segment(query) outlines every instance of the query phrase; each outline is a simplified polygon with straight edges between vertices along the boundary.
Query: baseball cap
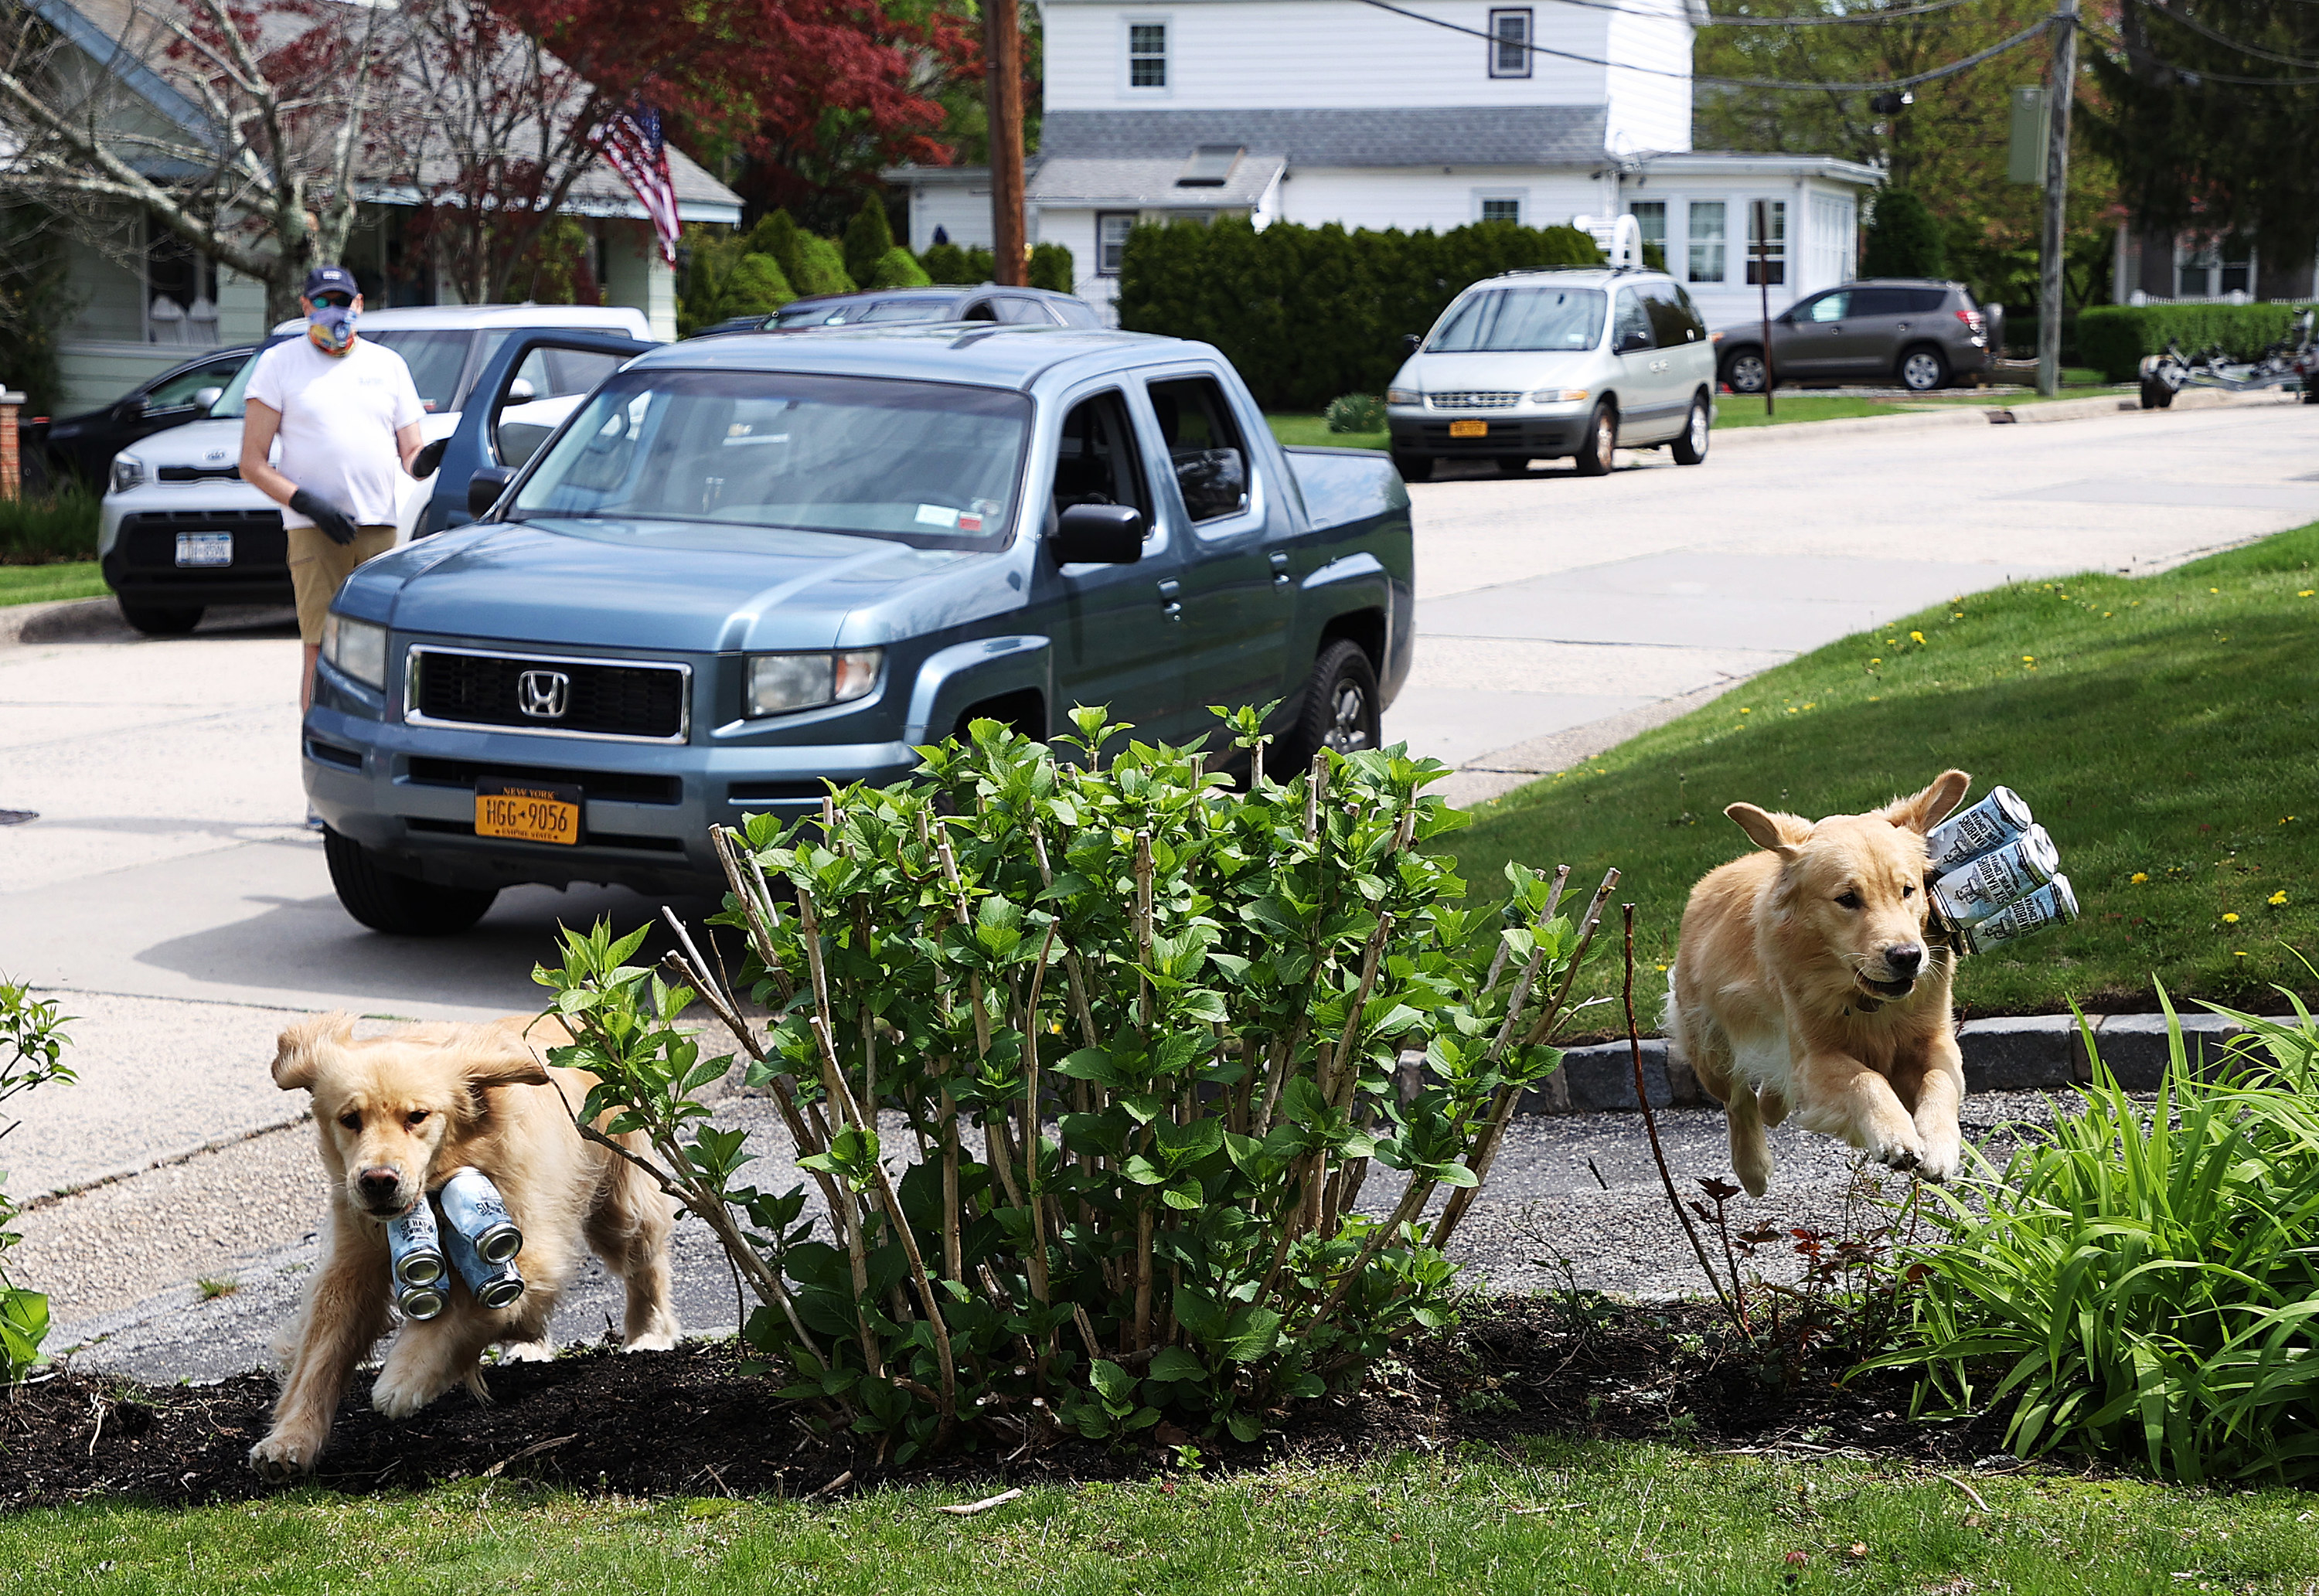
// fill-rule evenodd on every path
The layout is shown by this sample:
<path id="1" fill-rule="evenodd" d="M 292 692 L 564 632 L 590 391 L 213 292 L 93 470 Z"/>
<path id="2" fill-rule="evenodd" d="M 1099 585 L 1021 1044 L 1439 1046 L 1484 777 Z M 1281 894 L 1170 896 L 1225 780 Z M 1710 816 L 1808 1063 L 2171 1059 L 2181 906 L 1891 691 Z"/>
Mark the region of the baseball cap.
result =
<path id="1" fill-rule="evenodd" d="M 311 299 L 325 292 L 339 292 L 353 296 L 360 293 L 353 275 L 340 265 L 320 265 L 310 270 L 302 290 L 302 296 Z"/>

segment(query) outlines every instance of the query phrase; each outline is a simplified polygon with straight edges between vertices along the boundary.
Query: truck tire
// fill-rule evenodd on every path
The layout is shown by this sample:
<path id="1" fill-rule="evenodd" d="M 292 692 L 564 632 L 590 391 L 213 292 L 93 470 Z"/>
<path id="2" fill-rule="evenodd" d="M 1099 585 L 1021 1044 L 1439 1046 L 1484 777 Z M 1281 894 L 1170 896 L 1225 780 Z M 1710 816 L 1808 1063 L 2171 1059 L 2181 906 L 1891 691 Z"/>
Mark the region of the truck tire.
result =
<path id="1" fill-rule="evenodd" d="M 1703 462 L 1708 454 L 1711 424 L 1711 413 L 1707 397 L 1695 394 L 1686 417 L 1683 430 L 1671 442 L 1671 452 L 1676 463 L 1683 465 L 1695 465 Z"/>
<path id="2" fill-rule="evenodd" d="M 1429 482 L 1433 474 L 1435 461 L 1432 456 L 1395 451 L 1391 454 L 1392 464 L 1405 482 Z"/>
<path id="3" fill-rule="evenodd" d="M 327 866 L 337 895 L 351 916 L 368 928 L 389 935 L 427 937 L 455 935 L 473 927 L 491 907 L 498 894 L 496 888 L 474 889 L 437 886 L 388 870 L 368 849 L 326 827 L 324 840 Z"/>
<path id="4" fill-rule="evenodd" d="M 183 636 L 194 630 L 204 613 L 204 606 L 168 607 L 135 604 L 121 600 L 119 609 L 124 621 L 139 633 L 154 636 Z"/>
<path id="5" fill-rule="evenodd" d="M 2306 375 L 2303 380 L 2301 401 L 2305 404 L 2319 405 L 2319 375 Z"/>
<path id="6" fill-rule="evenodd" d="M 1277 780 L 1287 780 L 1308 766 L 1323 745 L 1349 753 L 1381 745 L 1381 708 L 1375 671 L 1366 653 L 1356 643 L 1341 638 L 1328 643 L 1322 650 L 1303 690 L 1296 722 L 1267 759 L 1267 768 Z"/>
<path id="7" fill-rule="evenodd" d="M 1574 461 L 1577 474 L 1590 477 L 1609 474 L 1614 466 L 1618 428 L 1616 412 L 1606 400 L 1598 403 L 1590 418 Z"/>

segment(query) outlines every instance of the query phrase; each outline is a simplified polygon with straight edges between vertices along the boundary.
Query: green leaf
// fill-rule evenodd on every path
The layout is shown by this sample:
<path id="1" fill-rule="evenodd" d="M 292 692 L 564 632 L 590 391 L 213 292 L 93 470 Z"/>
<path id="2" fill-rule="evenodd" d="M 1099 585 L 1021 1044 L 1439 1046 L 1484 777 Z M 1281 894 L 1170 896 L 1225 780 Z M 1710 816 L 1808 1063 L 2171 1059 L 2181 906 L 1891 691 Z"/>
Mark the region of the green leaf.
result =
<path id="1" fill-rule="evenodd" d="M 1180 1347 L 1170 1346 L 1162 1349 L 1152 1360 L 1147 1374 L 1147 1379 L 1163 1382 L 1205 1379 L 1207 1371 L 1196 1357 Z"/>
<path id="2" fill-rule="evenodd" d="M 1270 1355 L 1277 1345 L 1284 1316 L 1268 1309 L 1254 1306 L 1244 1308 L 1233 1315 L 1231 1332 L 1225 1339 L 1225 1355 L 1233 1361 L 1245 1363 L 1258 1361 Z"/>
<path id="3" fill-rule="evenodd" d="M 1090 1382 L 1098 1393 L 1107 1402 L 1123 1406 L 1132 1400 L 1137 1383 L 1135 1377 L 1116 1363 L 1098 1359 L 1091 1365 L 1089 1372 Z"/>

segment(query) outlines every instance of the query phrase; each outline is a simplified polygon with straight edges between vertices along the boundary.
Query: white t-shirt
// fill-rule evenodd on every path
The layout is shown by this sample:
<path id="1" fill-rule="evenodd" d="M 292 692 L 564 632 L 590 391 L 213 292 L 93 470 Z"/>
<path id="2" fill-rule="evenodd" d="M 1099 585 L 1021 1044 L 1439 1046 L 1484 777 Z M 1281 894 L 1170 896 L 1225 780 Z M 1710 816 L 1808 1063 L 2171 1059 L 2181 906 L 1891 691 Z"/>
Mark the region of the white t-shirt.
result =
<path id="1" fill-rule="evenodd" d="M 359 337 L 342 356 L 327 355 L 302 335 L 261 352 L 246 394 L 280 414 L 278 469 L 293 482 L 346 510 L 361 527 L 395 524 L 403 474 L 395 434 L 400 428 L 418 422 L 425 413 L 404 359 L 385 346 Z M 311 527 L 311 519 L 284 508 L 284 526 Z"/>

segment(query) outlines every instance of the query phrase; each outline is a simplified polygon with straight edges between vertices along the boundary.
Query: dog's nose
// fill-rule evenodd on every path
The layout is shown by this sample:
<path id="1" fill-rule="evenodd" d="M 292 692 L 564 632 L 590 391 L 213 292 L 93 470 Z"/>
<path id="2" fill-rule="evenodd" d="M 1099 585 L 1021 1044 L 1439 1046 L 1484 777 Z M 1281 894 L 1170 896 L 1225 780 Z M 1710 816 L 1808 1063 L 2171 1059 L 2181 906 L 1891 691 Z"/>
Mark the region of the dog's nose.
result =
<path id="1" fill-rule="evenodd" d="M 1924 950 L 1919 944 L 1902 944 L 1888 949 L 1883 956 L 1888 967 L 1899 977 L 1913 977 L 1917 971 L 1923 960 Z"/>
<path id="2" fill-rule="evenodd" d="M 363 1171 L 358 1177 L 358 1187 L 365 1200 L 374 1204 L 382 1204 L 392 1202 L 399 1195 L 400 1179 L 398 1172 L 391 1168 L 377 1168 Z"/>

